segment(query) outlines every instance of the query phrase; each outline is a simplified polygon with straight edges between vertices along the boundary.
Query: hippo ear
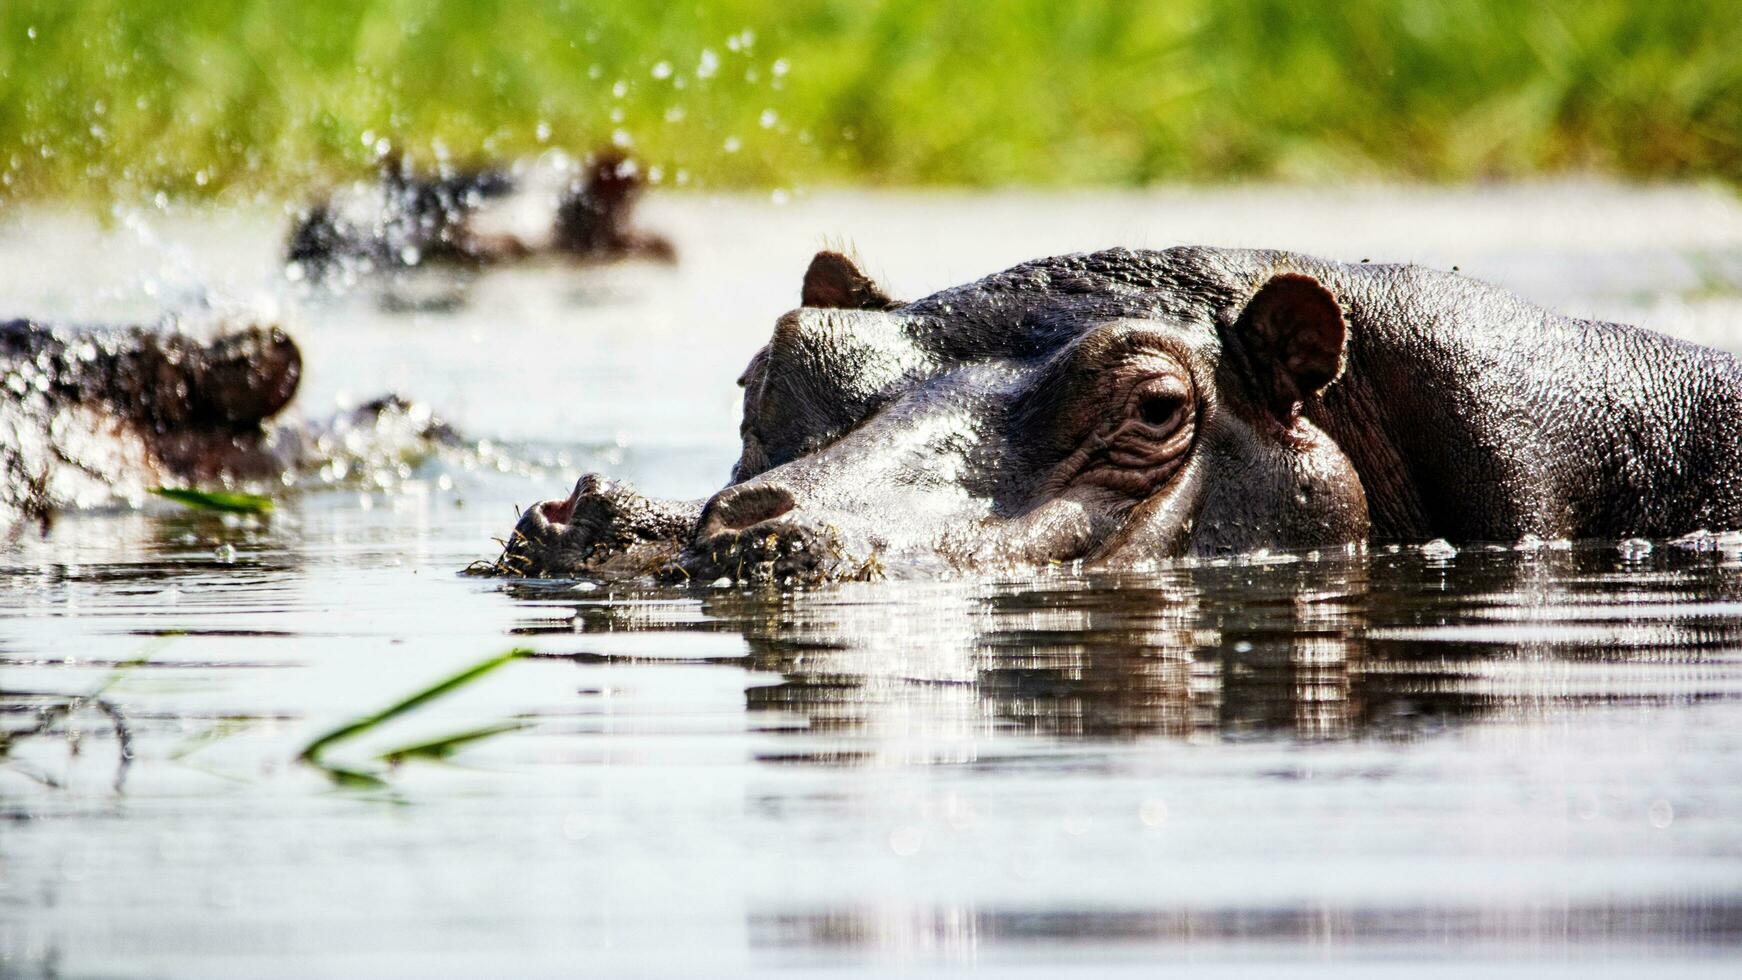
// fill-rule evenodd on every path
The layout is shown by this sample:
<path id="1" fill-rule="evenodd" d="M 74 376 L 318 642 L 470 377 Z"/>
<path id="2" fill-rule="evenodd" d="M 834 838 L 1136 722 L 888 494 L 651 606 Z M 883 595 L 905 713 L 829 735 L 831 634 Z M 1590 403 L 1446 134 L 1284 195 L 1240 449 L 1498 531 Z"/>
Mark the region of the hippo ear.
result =
<path id="1" fill-rule="evenodd" d="M 226 424 L 252 424 L 274 415 L 291 401 L 299 385 L 302 363 L 299 349 L 289 336 L 277 327 L 251 326 L 217 338 L 196 356 L 185 358 L 181 363 L 187 375 L 186 397 L 193 415 L 203 421 Z"/>
<path id="2" fill-rule="evenodd" d="M 1242 312 L 1235 332 L 1270 408 L 1285 420 L 1293 417 L 1302 401 L 1318 394 L 1338 378 L 1344 368 L 1347 327 L 1339 302 L 1319 281 L 1307 275 L 1290 273 L 1274 276 L 1259 289 Z"/>
<path id="3" fill-rule="evenodd" d="M 871 279 L 858 269 L 851 259 L 839 252 L 821 251 L 816 254 L 806 272 L 802 286 L 801 303 L 806 307 L 849 309 L 884 310 L 897 306 L 899 302 L 890 297 Z"/>

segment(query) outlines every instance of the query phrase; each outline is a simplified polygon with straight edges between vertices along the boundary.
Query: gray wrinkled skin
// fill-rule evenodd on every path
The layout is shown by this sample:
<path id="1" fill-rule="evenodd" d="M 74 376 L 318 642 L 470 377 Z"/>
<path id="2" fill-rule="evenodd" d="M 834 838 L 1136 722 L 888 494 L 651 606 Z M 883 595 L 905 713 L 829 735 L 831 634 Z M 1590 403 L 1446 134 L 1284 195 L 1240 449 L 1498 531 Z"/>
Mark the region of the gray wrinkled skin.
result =
<path id="1" fill-rule="evenodd" d="M 805 279 L 804 307 L 785 316 L 744 374 L 743 452 L 727 487 L 704 502 L 655 502 L 595 476 L 583 479 L 569 498 L 529 508 L 493 571 L 523 575 L 808 582 L 867 577 L 898 569 L 1006 570 L 1069 561 L 1124 568 L 1164 558 L 1363 545 L 1366 541 L 1666 536 L 1742 523 L 1742 369 L 1735 357 L 1628 326 L 1568 319 L 1472 279 L 1410 266 L 1346 265 L 1284 252 L 1180 248 L 1156 252 L 1119 249 L 1039 260 L 909 304 L 893 302 L 839 255 L 820 254 Z"/>
<path id="2" fill-rule="evenodd" d="M 421 426 L 425 438 L 440 439 L 452 435 L 398 398 L 381 399 L 322 425 L 269 423 L 293 399 L 302 373 L 301 355 L 293 341 L 275 326 L 211 324 L 196 326 L 169 319 L 153 327 L 94 327 L 49 325 L 23 320 L 0 322 L 0 541 L 33 524 L 45 527 L 58 511 L 137 501 L 154 486 L 224 486 L 249 482 L 278 482 L 287 474 L 316 465 L 343 433 L 404 417 Z"/>

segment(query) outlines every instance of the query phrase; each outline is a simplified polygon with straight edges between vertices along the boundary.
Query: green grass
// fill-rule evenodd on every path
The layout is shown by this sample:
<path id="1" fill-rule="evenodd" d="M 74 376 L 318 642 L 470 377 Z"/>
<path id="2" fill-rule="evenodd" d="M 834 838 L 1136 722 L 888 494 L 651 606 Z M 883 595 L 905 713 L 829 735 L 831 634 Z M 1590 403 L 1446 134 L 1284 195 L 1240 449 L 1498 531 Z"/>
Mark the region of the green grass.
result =
<path id="1" fill-rule="evenodd" d="M 517 648 L 481 660 L 450 676 L 433 683 L 379 710 L 346 723 L 319 736 L 306 745 L 298 755 L 297 759 L 324 772 L 338 784 L 349 788 L 382 789 L 388 784 L 379 774 L 347 765 L 335 764 L 325 757 L 329 749 L 363 735 L 472 683 L 512 661 L 528 654 L 529 650 Z M 392 766 L 417 758 L 441 760 L 470 744 L 523 727 L 520 722 L 503 722 L 419 741 L 381 753 L 376 757 Z"/>
<path id="2" fill-rule="evenodd" d="M 274 506 L 272 498 L 248 493 L 224 491 L 203 491 L 191 489 L 157 487 L 150 490 L 152 494 L 181 504 L 192 509 L 241 514 L 257 514 L 270 513 Z"/>
<path id="3" fill-rule="evenodd" d="M 1742 4 L 1732 0 L 1545 0 L 1365 0 L 1347 3 L 1252 0 L 1057 3 L 1038 0 L 719 0 L 703 4 L 570 0 L 8 0 L 0 5 L 0 195 L 277 194 L 368 167 L 371 140 L 389 138 L 417 159 L 501 157 L 558 145 L 581 153 L 618 134 L 668 181 L 716 187 L 779 187 L 825 183 L 1127 185 L 1173 180 L 1399 178 L 1450 180 L 1593 171 L 1641 177 L 1742 176 Z"/>

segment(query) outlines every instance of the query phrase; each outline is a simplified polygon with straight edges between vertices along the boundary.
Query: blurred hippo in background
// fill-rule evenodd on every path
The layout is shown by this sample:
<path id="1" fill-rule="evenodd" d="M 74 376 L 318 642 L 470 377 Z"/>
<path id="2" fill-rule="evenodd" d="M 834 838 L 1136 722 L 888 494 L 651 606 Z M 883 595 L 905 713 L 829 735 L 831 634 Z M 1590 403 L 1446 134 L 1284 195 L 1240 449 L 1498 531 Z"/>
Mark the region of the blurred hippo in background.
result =
<path id="1" fill-rule="evenodd" d="M 61 326 L 21 320 L 0 323 L 0 541 L 33 523 L 46 527 L 57 511 L 135 501 L 154 487 L 262 483 L 277 485 L 322 463 L 346 433 L 385 427 L 420 442 L 451 442 L 454 434 L 421 407 L 389 395 L 321 423 L 272 422 L 293 399 L 302 375 L 302 357 L 294 341 L 276 326 L 216 319 L 206 323 L 170 317 L 151 327 Z"/>
<path id="2" fill-rule="evenodd" d="M 668 580 L 805 582 L 874 576 L 897 569 L 1002 571 L 1066 561 L 1116 569 L 1184 556 L 1215 557 L 1272 549 L 1360 549 L 1367 541 L 1469 541 L 1675 535 L 1703 528 L 1742 528 L 1742 363 L 1730 355 L 1624 325 L 1565 318 L 1474 279 L 1407 265 L 1348 265 L 1286 252 L 1185 247 L 1159 251 L 1112 250 L 1038 260 L 916 302 L 896 302 L 840 254 L 818 254 L 803 281 L 802 308 L 785 315 L 743 374 L 742 452 L 726 487 L 704 501 L 655 501 L 600 476 L 583 477 L 568 497 L 529 508 L 492 570 L 524 576 L 656 576 Z"/>
<path id="3" fill-rule="evenodd" d="M 631 227 L 631 215 L 647 183 L 638 164 L 617 150 L 605 150 L 580 164 L 558 153 L 503 169 L 443 170 L 435 174 L 419 174 L 396 155 L 384 158 L 377 181 L 355 184 L 305 208 L 296 218 L 287 247 L 287 261 L 304 277 L 320 280 L 337 271 L 349 273 L 401 270 L 428 264 L 483 266 L 541 255 L 555 255 L 583 261 L 612 261 L 635 258 L 671 262 L 676 251 L 667 239 Z"/>

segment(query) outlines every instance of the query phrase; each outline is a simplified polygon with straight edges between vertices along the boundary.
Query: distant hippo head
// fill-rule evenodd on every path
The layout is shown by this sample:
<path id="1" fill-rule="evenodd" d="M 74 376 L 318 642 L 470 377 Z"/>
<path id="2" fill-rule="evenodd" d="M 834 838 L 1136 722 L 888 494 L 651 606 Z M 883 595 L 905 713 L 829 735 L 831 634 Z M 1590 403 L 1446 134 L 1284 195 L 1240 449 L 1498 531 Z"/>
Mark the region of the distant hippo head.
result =
<path id="1" fill-rule="evenodd" d="M 895 302 L 840 254 L 818 254 L 803 281 L 803 307 L 784 316 L 743 374 L 742 452 L 727 486 L 703 502 L 655 502 L 596 475 L 583 478 L 568 498 L 535 505 L 524 514 L 495 570 L 524 575 L 654 575 L 668 579 L 806 582 L 871 576 L 898 569 L 1000 570 L 1074 561 L 1122 567 L 1168 557 L 1340 546 L 1365 539 L 1369 521 L 1362 486 L 1346 456 L 1302 413 L 1342 371 L 1347 328 L 1338 300 L 1316 279 L 1281 266 L 1233 271 L 1207 265 L 1188 250 L 1159 253 L 1118 250 L 1034 262 L 916 302 Z"/>

